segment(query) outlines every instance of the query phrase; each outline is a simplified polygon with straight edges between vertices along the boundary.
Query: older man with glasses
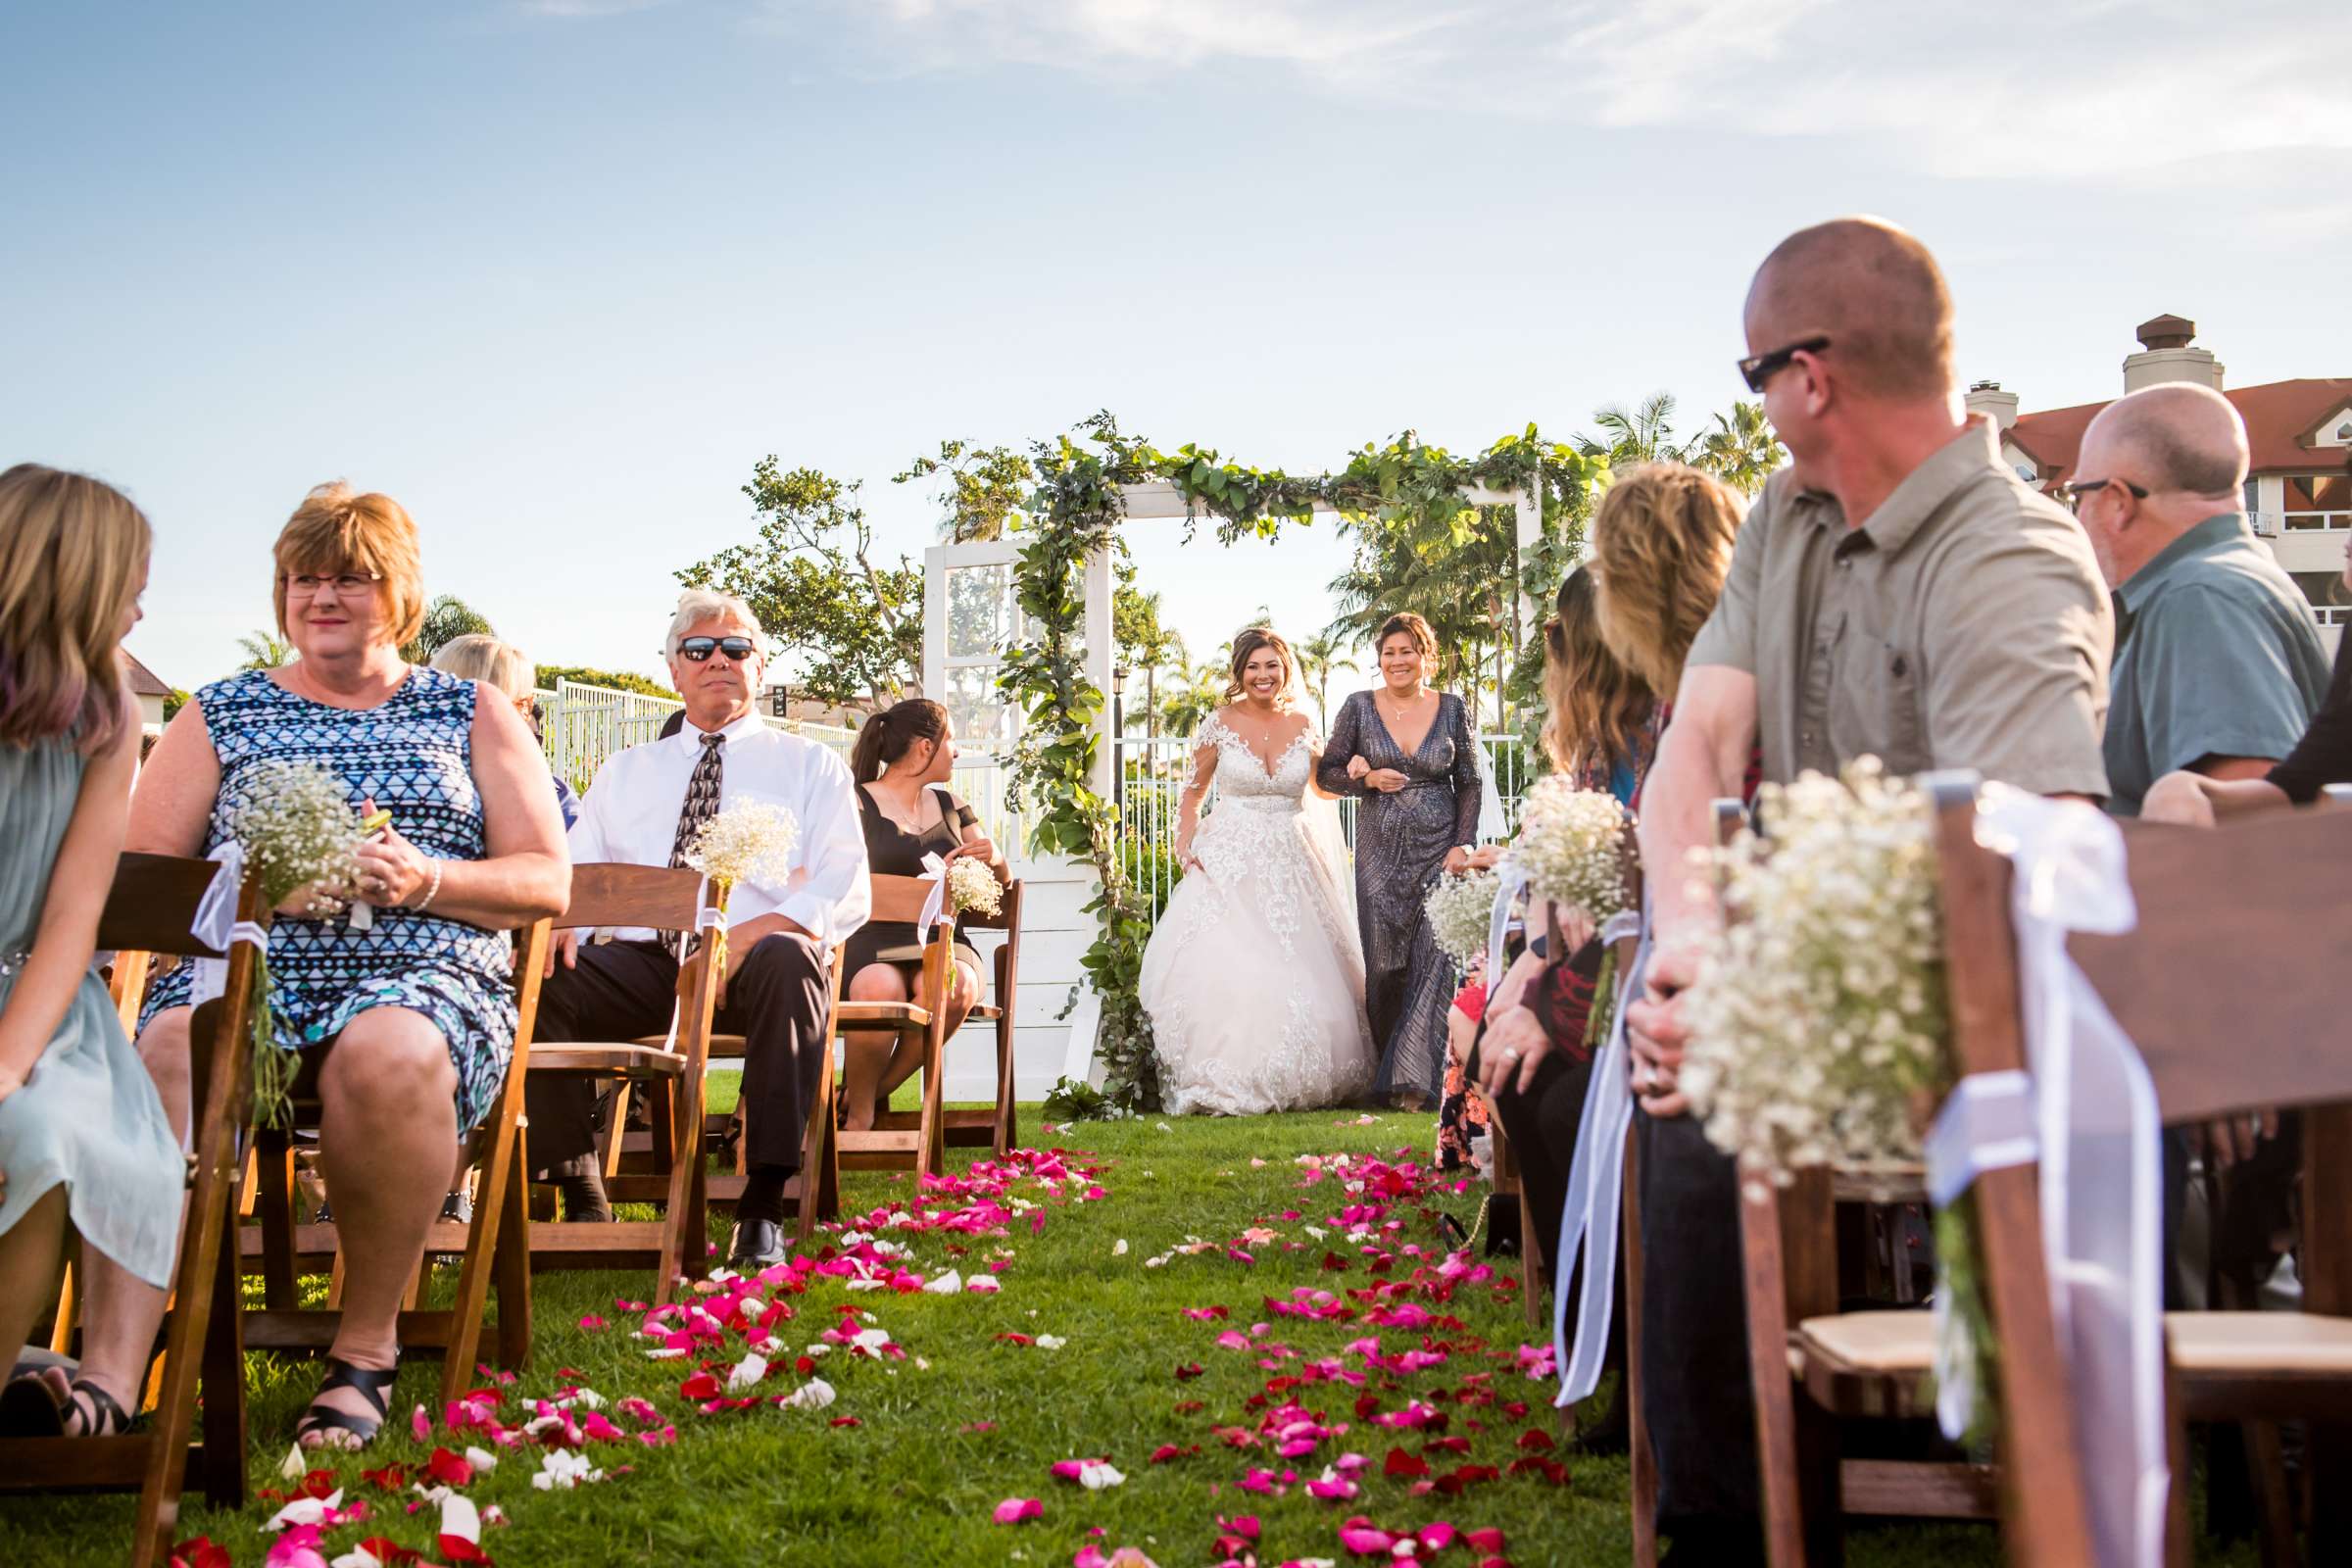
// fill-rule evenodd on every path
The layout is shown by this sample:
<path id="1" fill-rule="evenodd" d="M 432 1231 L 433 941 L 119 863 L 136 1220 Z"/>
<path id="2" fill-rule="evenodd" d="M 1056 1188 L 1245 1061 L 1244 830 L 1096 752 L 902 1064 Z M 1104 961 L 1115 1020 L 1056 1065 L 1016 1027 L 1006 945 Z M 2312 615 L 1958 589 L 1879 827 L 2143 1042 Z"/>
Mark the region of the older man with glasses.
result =
<path id="1" fill-rule="evenodd" d="M 1736 796 L 1759 743 L 1766 780 L 1784 782 L 1874 754 L 1895 774 L 1963 766 L 2040 794 L 2105 795 L 2100 744 L 2112 628 L 2108 602 L 2081 528 L 2001 463 L 1994 430 L 1965 417 L 1953 359 L 1953 305 L 1938 267 L 1918 239 L 1879 220 L 1842 219 L 1790 235 L 1762 264 L 1746 297 L 1743 376 L 1793 458 L 1772 478 L 1740 529 L 1724 594 L 1692 647 L 1645 792 L 1640 830 L 1643 864 L 1673 868 L 1712 840 L 1711 800 Z M 1687 1031 L 1678 1004 L 1710 911 L 1682 876 L 1652 874 L 1653 952 L 1642 997 L 1630 1007 L 1645 1264 L 1644 1403 L 1660 1477 L 1657 1523 L 1680 1563 L 1760 1561 L 1754 1424 L 1744 1345 L 1736 1170 L 1690 1118 L 1676 1080 Z"/>
<path id="2" fill-rule="evenodd" d="M 743 1091 L 748 1177 L 729 1252 L 731 1265 L 759 1267 L 784 1258 L 784 1187 L 797 1168 L 824 1049 L 829 952 L 867 921 L 869 907 L 868 863 L 849 769 L 829 748 L 767 727 L 757 710 L 763 670 L 757 621 L 736 597 L 694 588 L 682 595 L 665 643 L 671 681 L 684 698 L 685 722 L 676 734 L 627 749 L 607 760 L 586 795 L 568 840 L 573 864 L 607 861 L 675 866 L 701 824 L 740 798 L 777 804 L 793 813 L 799 829 L 789 874 L 781 883 L 743 882 L 729 895 L 728 969 L 720 984 L 717 1028 L 747 1039 Z M 639 929 L 585 947 L 566 932 L 540 1001 L 538 1039 L 549 1042 L 626 1039 L 663 1033 L 681 992 L 681 962 L 672 945 Z M 567 1219 L 610 1219 L 594 1150 L 594 1086 L 585 1081 L 530 1081 L 530 1151 L 564 1187 Z"/>

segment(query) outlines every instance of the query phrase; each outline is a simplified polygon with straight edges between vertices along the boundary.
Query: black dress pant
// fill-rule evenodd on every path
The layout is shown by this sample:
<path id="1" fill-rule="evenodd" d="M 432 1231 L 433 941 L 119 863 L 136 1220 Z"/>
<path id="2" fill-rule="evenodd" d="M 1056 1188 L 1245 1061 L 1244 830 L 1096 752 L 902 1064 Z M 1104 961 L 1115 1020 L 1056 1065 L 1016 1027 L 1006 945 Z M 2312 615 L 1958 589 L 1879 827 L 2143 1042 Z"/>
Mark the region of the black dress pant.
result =
<path id="1" fill-rule="evenodd" d="M 1644 1308 L 1642 1348 L 1644 1417 L 1659 1475 L 1658 1525 L 1663 1533 L 1680 1526 L 1749 1523 L 1760 1516 L 1753 1406 L 1745 1334 L 1741 1243 L 1736 1160 L 1709 1144 L 1696 1117 L 1654 1119 L 1637 1107 L 1634 1128 L 1639 1154 Z"/>
<path id="2" fill-rule="evenodd" d="M 746 1126 L 746 1163 L 798 1169 L 807 1122 L 824 1060 L 828 984 L 826 951 L 809 938 L 778 932 L 729 956 L 725 1004 L 714 1016 L 714 1032 L 742 1035 L 747 1041 L 740 1110 Z M 675 1003 L 678 962 L 666 943 L 636 941 L 580 946 L 575 967 L 559 965 L 542 987 L 535 1040 L 551 1044 L 630 1040 L 666 1031 Z M 591 1079 L 526 1077 L 527 1143 L 534 1177 L 595 1150 L 599 1085 Z"/>
<path id="3" fill-rule="evenodd" d="M 1510 1144 L 1535 1230 L 1531 1241 L 1538 1247 L 1544 1282 L 1556 1292 L 1560 1287 L 1556 1255 L 1567 1188 L 1593 1062 L 1563 1049 L 1546 1053 L 1524 1094 L 1507 1085 L 1491 1099 L 1492 1107 Z"/>

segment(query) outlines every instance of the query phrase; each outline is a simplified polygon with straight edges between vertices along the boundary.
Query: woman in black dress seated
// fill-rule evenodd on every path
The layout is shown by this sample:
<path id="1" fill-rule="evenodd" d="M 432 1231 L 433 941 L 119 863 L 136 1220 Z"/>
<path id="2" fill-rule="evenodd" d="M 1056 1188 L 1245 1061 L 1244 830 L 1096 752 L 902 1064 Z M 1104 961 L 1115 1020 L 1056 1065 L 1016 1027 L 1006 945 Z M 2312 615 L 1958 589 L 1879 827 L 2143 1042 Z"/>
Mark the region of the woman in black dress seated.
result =
<path id="1" fill-rule="evenodd" d="M 1316 778 L 1325 794 L 1360 799 L 1354 847 L 1358 919 L 1366 969 L 1365 1005 L 1381 1056 L 1372 1096 L 1398 1106 L 1435 1107 L 1441 1101 L 1446 1064 L 1447 1010 L 1455 989 L 1452 963 L 1440 952 L 1423 916 L 1425 897 L 1442 872 L 1461 872 L 1474 849 L 1482 798 L 1476 745 L 1465 701 L 1425 684 L 1440 651 L 1428 622 L 1415 613 L 1390 615 L 1374 644 L 1383 684 L 1351 695 L 1338 712 Z"/>
<path id="2" fill-rule="evenodd" d="M 972 808 L 946 788 L 957 754 L 947 710 L 929 699 L 908 699 L 873 716 L 858 730 L 851 760 L 871 871 L 879 875 L 918 876 L 925 873 L 924 857 L 935 854 L 943 861 L 978 857 L 1004 882 L 1010 875 L 1001 851 L 978 826 Z M 848 941 L 845 963 L 848 999 L 865 1002 L 907 1002 L 919 980 L 922 951 L 912 923 L 874 921 L 859 928 Z M 919 1049 L 893 1035 L 845 1031 L 844 1124 L 848 1130 L 870 1130 L 893 1090 L 920 1066 Z M 953 1036 L 983 995 L 981 961 L 977 951 L 957 936 L 945 1026 Z"/>

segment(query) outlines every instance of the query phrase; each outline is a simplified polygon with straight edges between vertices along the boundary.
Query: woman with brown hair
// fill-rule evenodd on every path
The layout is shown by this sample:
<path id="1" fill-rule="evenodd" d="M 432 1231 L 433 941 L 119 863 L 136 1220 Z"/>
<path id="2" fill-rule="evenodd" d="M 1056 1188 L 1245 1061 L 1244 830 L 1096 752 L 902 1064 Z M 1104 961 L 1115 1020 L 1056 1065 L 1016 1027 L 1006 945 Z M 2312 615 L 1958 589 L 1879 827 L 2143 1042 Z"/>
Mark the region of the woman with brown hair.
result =
<path id="1" fill-rule="evenodd" d="M 1002 852 L 979 826 L 975 811 L 948 788 L 958 753 L 948 712 L 937 701 L 906 699 L 869 717 L 858 731 L 850 760 L 871 872 L 914 877 L 926 874 L 925 857 L 980 858 L 1004 882 L 1010 874 Z M 846 997 L 852 1001 L 904 1003 L 910 1000 L 923 956 L 913 924 L 869 921 L 850 937 L 845 956 Z M 893 1090 L 920 1066 L 920 1047 L 888 1034 L 845 1030 L 844 1117 L 848 1130 L 869 1130 Z M 945 1030 L 952 1037 L 983 996 L 981 959 L 975 948 L 957 937 Z"/>
<path id="2" fill-rule="evenodd" d="M 1425 902 L 1440 873 L 1463 871 L 1475 846 L 1482 800 L 1477 745 L 1464 700 L 1428 686 L 1439 650 L 1433 630 L 1421 616 L 1404 612 L 1388 617 L 1374 644 L 1383 683 L 1346 699 L 1317 771 L 1326 792 L 1360 798 L 1355 846 L 1355 888 L 1371 1029 L 1382 1051 L 1374 1094 L 1400 1106 L 1433 1107 L 1441 1101 L 1446 1060 L 1447 1011 L 1454 987 L 1452 964 L 1439 950 L 1424 916 Z"/>
<path id="3" fill-rule="evenodd" d="M 95 938 L 123 840 L 141 735 L 137 706 L 124 685 L 122 641 L 139 617 L 152 538 L 147 520 L 122 494 L 92 478 L 26 464 L 0 473 L 0 1347 L 12 1360 L 55 1294 L 69 1230 L 160 1312 L 174 1261 L 183 1172 L 177 1138 L 93 967 Z M 0 1396 L 0 1436 L 50 1436 L 98 1424 L 106 1392 L 57 1373 L 16 1379 Z"/>
<path id="4" fill-rule="evenodd" d="M 1336 1105 L 1360 1095 L 1372 1077 L 1373 1050 L 1363 1011 L 1363 971 L 1355 941 L 1336 810 L 1310 800 L 1320 755 L 1312 723 L 1296 710 L 1297 661 L 1281 636 L 1258 626 L 1244 631 L 1234 645 L 1227 704 L 1203 722 L 1195 739 L 1194 769 L 1182 795 L 1176 852 L 1184 870 L 1142 956 L 1137 995 L 1152 1026 L 1162 1092 L 1171 1113 L 1251 1114 Z M 1213 784 L 1215 810 L 1202 814 Z"/>
<path id="5" fill-rule="evenodd" d="M 337 776 L 355 811 L 388 809 L 392 823 L 358 849 L 356 877 L 298 890 L 280 904 L 268 945 L 274 1050 L 318 1054 L 321 1163 L 346 1260 L 342 1311 L 325 1377 L 294 1432 L 301 1446 L 360 1447 L 385 1420 L 399 1356 L 397 1315 L 448 1189 L 465 1134 L 494 1106 L 517 1025 L 509 932 L 565 906 L 570 867 L 547 764 L 515 708 L 472 681 L 407 664 L 399 650 L 420 621 L 425 604 L 416 524 L 394 499 L 334 484 L 314 489 L 295 510 L 273 547 L 271 601 L 279 628 L 300 656 L 282 668 L 244 672 L 206 686 L 175 715 L 141 775 L 132 806 L 127 847 L 175 856 L 205 855 L 227 839 L 235 807 L 285 761 L 318 766 Z M 134 1408 L 162 1310 L 161 1295 L 125 1293 L 119 1270 L 92 1268 L 82 1379 L 109 1396 L 84 1418 L 83 1430 L 112 1435 Z M 176 1124 L 189 1116 L 190 975 L 183 965 L 153 985 L 141 1020 L 137 1045 Z M 368 926 L 347 925 L 340 909 L 358 900 L 373 907 Z"/>

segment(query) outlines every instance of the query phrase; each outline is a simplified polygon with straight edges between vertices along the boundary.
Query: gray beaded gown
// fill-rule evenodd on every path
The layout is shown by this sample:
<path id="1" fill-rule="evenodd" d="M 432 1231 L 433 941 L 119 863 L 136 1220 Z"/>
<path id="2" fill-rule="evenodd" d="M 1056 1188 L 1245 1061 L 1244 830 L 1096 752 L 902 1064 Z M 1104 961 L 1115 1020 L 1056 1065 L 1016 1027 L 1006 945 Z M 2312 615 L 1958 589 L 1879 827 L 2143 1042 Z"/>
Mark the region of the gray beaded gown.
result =
<path id="1" fill-rule="evenodd" d="M 1395 741 L 1369 691 L 1349 696 L 1334 722 L 1317 778 L 1327 792 L 1359 800 L 1354 845 L 1358 919 L 1366 969 L 1365 999 L 1371 1029 L 1381 1053 L 1373 1092 L 1380 1099 L 1415 1094 L 1435 1105 L 1442 1095 L 1446 1056 L 1446 1010 L 1456 986 L 1451 963 L 1438 949 L 1424 917 L 1424 903 L 1449 850 L 1475 842 L 1482 799 L 1476 748 L 1465 702 L 1453 694 L 1440 694 L 1439 713 L 1416 750 L 1408 754 Z M 1374 769 L 1393 768 L 1407 775 L 1408 785 L 1394 794 L 1373 791 L 1347 776 L 1348 762 L 1358 755 Z"/>

